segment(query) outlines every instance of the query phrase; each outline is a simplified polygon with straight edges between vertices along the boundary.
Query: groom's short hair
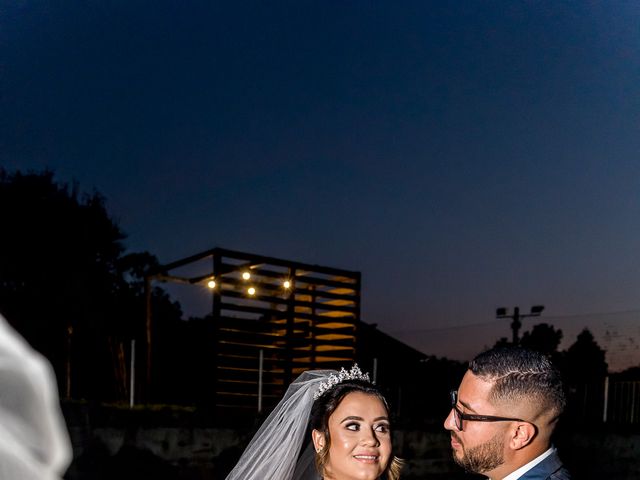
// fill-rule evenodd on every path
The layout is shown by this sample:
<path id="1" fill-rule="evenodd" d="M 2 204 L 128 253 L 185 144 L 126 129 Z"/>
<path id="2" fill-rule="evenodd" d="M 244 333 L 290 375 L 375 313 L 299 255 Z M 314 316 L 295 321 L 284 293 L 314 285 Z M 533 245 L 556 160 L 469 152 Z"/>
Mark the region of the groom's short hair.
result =
<path id="1" fill-rule="evenodd" d="M 492 403 L 508 403 L 520 402 L 526 400 L 535 404 L 540 413 L 549 414 L 554 421 L 564 410 L 566 402 L 562 379 L 560 373 L 547 356 L 539 352 L 516 346 L 502 346 L 493 348 L 480 354 L 470 362 L 469 369 L 474 375 L 482 379 L 493 383 L 489 398 Z"/>

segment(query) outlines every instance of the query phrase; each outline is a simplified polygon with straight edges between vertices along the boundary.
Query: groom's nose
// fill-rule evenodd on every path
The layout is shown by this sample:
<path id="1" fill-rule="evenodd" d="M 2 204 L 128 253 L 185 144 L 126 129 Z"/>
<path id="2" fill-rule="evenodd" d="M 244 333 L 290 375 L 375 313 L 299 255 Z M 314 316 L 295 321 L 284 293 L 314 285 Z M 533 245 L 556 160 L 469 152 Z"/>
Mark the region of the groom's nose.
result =
<path id="1" fill-rule="evenodd" d="M 455 422 L 453 408 L 451 408 L 448 415 L 445 419 L 443 424 L 445 429 L 448 430 L 457 430 Z"/>

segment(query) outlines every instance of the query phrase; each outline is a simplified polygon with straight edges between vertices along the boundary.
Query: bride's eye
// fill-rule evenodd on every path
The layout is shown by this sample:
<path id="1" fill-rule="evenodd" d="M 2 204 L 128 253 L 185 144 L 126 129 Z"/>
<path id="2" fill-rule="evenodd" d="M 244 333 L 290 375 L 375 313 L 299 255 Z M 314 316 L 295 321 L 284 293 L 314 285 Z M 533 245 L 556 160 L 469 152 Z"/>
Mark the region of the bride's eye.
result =
<path id="1" fill-rule="evenodd" d="M 388 433 L 389 431 L 389 425 L 385 423 L 381 424 L 379 424 L 375 426 L 375 431 L 379 432 L 380 433 Z"/>
<path id="2" fill-rule="evenodd" d="M 345 425 L 346 429 L 352 431 L 357 431 L 360 429 L 360 425 L 357 423 L 353 422 Z"/>

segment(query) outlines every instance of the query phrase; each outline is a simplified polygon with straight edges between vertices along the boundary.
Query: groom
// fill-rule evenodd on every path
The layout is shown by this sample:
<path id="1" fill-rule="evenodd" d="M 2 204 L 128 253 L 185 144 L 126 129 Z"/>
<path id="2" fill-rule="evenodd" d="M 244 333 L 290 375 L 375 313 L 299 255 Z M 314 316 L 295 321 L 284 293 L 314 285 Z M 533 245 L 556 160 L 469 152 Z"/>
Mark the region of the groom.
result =
<path id="1" fill-rule="evenodd" d="M 518 347 L 496 347 L 479 355 L 471 362 L 458 390 L 451 393 L 452 408 L 443 426 L 450 432 L 454 460 L 468 471 L 485 475 L 492 480 L 570 480 L 570 475 L 562 464 L 551 442 L 551 436 L 566 403 L 559 372 L 543 354 Z"/>

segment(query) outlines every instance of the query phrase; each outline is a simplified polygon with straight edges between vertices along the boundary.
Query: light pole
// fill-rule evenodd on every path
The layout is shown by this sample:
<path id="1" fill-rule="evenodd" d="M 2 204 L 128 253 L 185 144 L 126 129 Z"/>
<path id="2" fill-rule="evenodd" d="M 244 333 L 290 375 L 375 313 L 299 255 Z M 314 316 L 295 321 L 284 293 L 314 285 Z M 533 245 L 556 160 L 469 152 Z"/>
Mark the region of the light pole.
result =
<path id="1" fill-rule="evenodd" d="M 496 310 L 496 318 L 511 318 L 512 320 L 511 326 L 513 334 L 512 341 L 513 345 L 517 345 L 519 342 L 519 330 L 522 325 L 520 320 L 524 318 L 540 316 L 545 307 L 542 305 L 536 305 L 531 307 L 531 310 L 529 314 L 520 314 L 519 307 L 515 307 L 513 314 L 509 315 L 507 308 L 501 307 Z"/>

